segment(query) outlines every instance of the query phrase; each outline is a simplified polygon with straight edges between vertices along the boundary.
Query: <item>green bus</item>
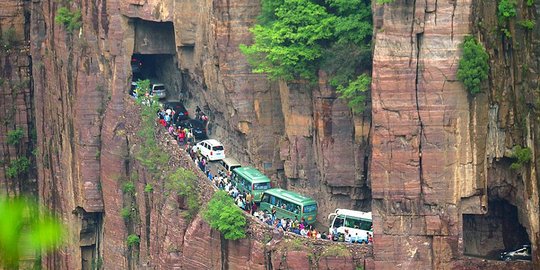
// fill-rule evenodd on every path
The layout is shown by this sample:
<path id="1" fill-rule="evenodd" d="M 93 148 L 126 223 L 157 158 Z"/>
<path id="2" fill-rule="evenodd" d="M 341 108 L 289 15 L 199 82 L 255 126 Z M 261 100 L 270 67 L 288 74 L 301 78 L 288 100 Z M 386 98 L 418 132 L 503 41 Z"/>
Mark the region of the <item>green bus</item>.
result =
<path id="1" fill-rule="evenodd" d="M 243 192 L 250 193 L 253 197 L 253 201 L 257 203 L 260 202 L 262 193 L 266 190 L 271 188 L 270 179 L 262 173 L 253 167 L 248 166 L 246 167 L 239 167 L 234 169 L 231 176 L 231 180 L 234 185 L 238 188 L 239 192 Z"/>
<path id="2" fill-rule="evenodd" d="M 300 221 L 303 217 L 307 223 L 311 224 L 316 221 L 317 209 L 317 203 L 314 199 L 307 197 L 295 192 L 277 188 L 269 189 L 264 192 L 260 204 L 260 210 L 271 213 L 273 207 L 276 207 L 276 218 L 289 218 L 293 220 L 296 216 Z"/>

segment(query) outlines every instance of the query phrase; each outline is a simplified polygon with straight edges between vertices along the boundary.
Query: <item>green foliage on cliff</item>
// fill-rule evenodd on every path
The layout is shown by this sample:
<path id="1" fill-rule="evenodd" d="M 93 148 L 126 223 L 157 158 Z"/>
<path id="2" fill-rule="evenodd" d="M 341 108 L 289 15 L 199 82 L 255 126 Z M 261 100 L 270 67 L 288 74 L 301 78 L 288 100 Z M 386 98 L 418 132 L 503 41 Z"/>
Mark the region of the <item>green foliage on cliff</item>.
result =
<path id="1" fill-rule="evenodd" d="M 371 45 L 372 29 L 370 0 L 328 0 L 324 1 L 310 0 L 263 0 L 261 14 L 258 19 L 258 23 L 251 30 L 254 37 L 254 43 L 249 46 L 241 44 L 240 49 L 247 57 L 249 63 L 254 67 L 253 72 L 258 73 L 265 73 L 272 79 L 282 79 L 288 81 L 299 79 L 315 82 L 319 71 L 324 70 L 329 74 L 331 86 L 343 89 L 356 87 L 355 91 L 349 90 L 357 95 L 364 95 L 368 87 L 358 88 L 359 84 L 352 83 L 365 80 L 360 75 L 369 71 L 371 67 Z M 362 107 L 353 107 L 356 111 L 360 111 Z M 359 104 L 353 101 L 350 105 Z"/>
<path id="2" fill-rule="evenodd" d="M 371 78 L 365 74 L 361 74 L 356 80 L 352 81 L 345 87 L 342 85 L 337 86 L 337 91 L 340 95 L 340 97 L 349 100 L 348 103 L 351 108 L 356 112 L 362 112 L 364 108 L 365 100 L 365 96 L 362 92 L 369 88 L 369 86 L 371 83 Z"/>
<path id="3" fill-rule="evenodd" d="M 7 134 L 7 143 L 14 146 L 19 145 L 24 135 L 24 132 L 22 128 L 16 128 L 18 129 L 8 131 Z"/>
<path id="4" fill-rule="evenodd" d="M 136 154 L 136 158 L 142 165 L 148 169 L 150 173 L 157 177 L 161 176 L 162 171 L 167 165 L 170 157 L 164 152 L 161 149 L 158 145 L 155 137 L 156 127 L 155 114 L 159 106 L 157 102 L 147 106 L 141 106 L 141 128 L 136 134 L 141 137 L 142 141 L 139 151 Z"/>
<path id="5" fill-rule="evenodd" d="M 166 177 L 165 188 L 167 191 L 171 191 L 184 198 L 187 206 L 187 210 L 186 218 L 191 219 L 196 215 L 199 209 L 200 202 L 199 201 L 199 193 L 197 189 L 197 178 L 195 174 L 191 171 L 187 170 L 183 168 L 178 168 L 178 169 Z"/>
<path id="6" fill-rule="evenodd" d="M 524 165 L 528 163 L 532 160 L 532 150 L 528 147 L 522 147 L 518 145 L 516 145 L 513 149 L 511 157 L 515 159 L 516 161 L 512 163 L 510 167 L 515 170 L 519 169 Z"/>
<path id="7" fill-rule="evenodd" d="M 129 181 L 128 182 L 124 182 L 122 186 L 122 191 L 125 193 L 123 194 L 128 194 L 132 195 L 135 194 L 136 188 L 133 182 Z"/>
<path id="8" fill-rule="evenodd" d="M 82 23 L 81 18 L 82 20 L 82 15 L 80 10 L 72 11 L 65 7 L 61 7 L 57 10 L 57 14 L 55 17 L 55 21 L 56 23 L 61 24 L 65 26 L 67 32 L 74 32 L 72 31 L 78 29 L 81 27 Z"/>
<path id="9" fill-rule="evenodd" d="M 488 63 L 489 57 L 484 47 L 472 36 L 468 36 L 464 38 L 463 49 L 463 55 L 459 62 L 457 74 L 457 78 L 464 83 L 465 86 L 469 91 L 473 95 L 481 92 L 481 82 L 488 78 L 489 67 Z"/>
<path id="10" fill-rule="evenodd" d="M 241 209 L 236 206 L 233 199 L 224 191 L 217 191 L 212 197 L 203 213 L 203 218 L 211 227 L 220 231 L 225 239 L 234 240 L 242 239 L 246 237 L 245 229 L 247 222 L 245 217 L 243 214 Z"/>
<path id="11" fill-rule="evenodd" d="M 516 0 L 500 0 L 498 6 L 498 12 L 499 18 L 508 19 L 512 17 L 515 17 L 517 13 L 516 8 L 517 3 Z"/>
<path id="12" fill-rule="evenodd" d="M 134 234 L 129 234 L 126 241 L 127 243 L 127 245 L 129 248 L 134 247 L 139 245 L 140 241 L 140 237 Z"/>
<path id="13" fill-rule="evenodd" d="M 535 21 L 531 20 L 522 20 L 518 22 L 519 25 L 528 30 L 530 30 L 534 29 L 535 23 Z"/>
<path id="14" fill-rule="evenodd" d="M 65 229 L 59 220 L 39 207 L 34 201 L 27 198 L 10 198 L 0 197 L 0 269 L 18 269 L 19 262 L 22 257 L 31 256 L 35 256 L 37 252 L 45 252 L 50 251 L 58 247 L 63 239 L 63 233 Z"/>
<path id="15" fill-rule="evenodd" d="M 126 207 L 122 208 L 120 213 L 122 218 L 127 221 L 131 219 L 132 214 L 131 207 Z"/>
<path id="16" fill-rule="evenodd" d="M 396 0 L 377 0 L 377 2 L 376 0 L 377 4 L 383 4 L 392 3 Z"/>
<path id="17" fill-rule="evenodd" d="M 23 156 L 13 160 L 12 159 L 9 165 L 6 169 L 6 176 L 9 178 L 15 178 L 23 174 L 28 172 L 30 165 L 30 160 L 26 157 Z"/>

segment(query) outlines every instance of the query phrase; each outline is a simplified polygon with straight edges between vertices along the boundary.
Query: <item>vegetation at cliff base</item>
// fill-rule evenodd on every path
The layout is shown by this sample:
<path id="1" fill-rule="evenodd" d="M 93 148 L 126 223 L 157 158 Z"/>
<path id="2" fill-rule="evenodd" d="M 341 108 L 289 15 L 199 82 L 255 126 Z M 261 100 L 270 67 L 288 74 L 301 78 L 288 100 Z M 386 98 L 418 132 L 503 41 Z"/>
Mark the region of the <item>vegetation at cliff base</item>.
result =
<path id="1" fill-rule="evenodd" d="M 236 206 L 233 199 L 224 191 L 217 191 L 212 197 L 203 213 L 203 219 L 209 224 L 211 228 L 216 229 L 222 233 L 225 239 L 234 240 L 241 239 L 246 237 L 245 229 L 247 222 L 245 217 L 243 214 L 241 209 Z"/>
<path id="2" fill-rule="evenodd" d="M 524 165 L 528 163 L 532 160 L 532 150 L 528 147 L 521 147 L 520 145 L 517 145 L 513 148 L 512 152 L 512 156 L 510 156 L 516 160 L 511 164 L 510 168 L 515 170 L 519 169 Z"/>
<path id="3" fill-rule="evenodd" d="M 457 74 L 457 78 L 464 83 L 465 86 L 472 95 L 476 94 L 481 92 L 481 83 L 488 78 L 489 66 L 488 62 L 489 58 L 485 48 L 472 36 L 466 36 L 463 43 L 463 54 L 461 60 L 460 58 Z"/>
<path id="4" fill-rule="evenodd" d="M 64 7 L 60 7 L 57 11 L 57 15 L 55 17 L 55 22 L 59 24 L 63 24 L 67 31 L 68 32 L 73 32 L 73 30 L 78 29 L 81 27 L 82 23 L 81 18 L 82 20 L 82 15 L 80 10 L 75 11 L 71 12 L 68 8 Z"/>
<path id="5" fill-rule="evenodd" d="M 60 222 L 50 214 L 39 207 L 33 200 L 26 198 L 10 198 L 0 197 L 0 269 L 18 269 L 19 260 L 24 256 L 35 256 L 36 253 L 49 251 L 58 247 L 62 241 L 65 229 Z"/>
<path id="6" fill-rule="evenodd" d="M 370 1 L 362 0 L 328 0 L 324 1 L 308 0 L 263 0 L 261 11 L 258 22 L 251 30 L 254 37 L 254 42 L 251 46 L 241 45 L 240 49 L 247 57 L 249 63 L 254 67 L 253 72 L 266 74 L 272 79 L 281 79 L 287 81 L 291 81 L 299 79 L 315 82 L 319 71 L 324 70 L 329 76 L 331 85 L 336 88 L 343 98 L 354 101 L 348 103 L 356 111 L 362 111 L 364 98 L 354 99 L 358 96 L 364 96 L 369 87 L 369 83 L 365 83 L 371 68 L 371 40 L 372 36 L 371 5 Z"/>

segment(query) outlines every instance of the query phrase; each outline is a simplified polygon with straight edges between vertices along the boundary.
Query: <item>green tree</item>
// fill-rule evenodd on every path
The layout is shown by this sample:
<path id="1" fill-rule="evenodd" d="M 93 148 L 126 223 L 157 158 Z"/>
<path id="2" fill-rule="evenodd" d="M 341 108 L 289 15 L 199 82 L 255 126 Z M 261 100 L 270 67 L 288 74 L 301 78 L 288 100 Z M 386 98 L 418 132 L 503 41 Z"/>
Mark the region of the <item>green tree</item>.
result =
<path id="1" fill-rule="evenodd" d="M 464 83 L 465 86 L 472 95 L 482 92 L 480 87 L 482 82 L 483 81 L 488 78 L 489 66 L 488 61 L 489 57 L 484 47 L 472 36 L 466 36 L 463 45 L 463 55 L 459 62 L 457 74 L 457 78 Z"/>
<path id="2" fill-rule="evenodd" d="M 54 216 L 39 208 L 37 204 L 30 199 L 21 197 L 13 198 L 6 198 L 0 197 L 0 268 L 7 269 L 18 269 L 19 260 L 22 256 L 29 255 L 31 256 L 42 251 L 47 252 L 59 247 L 62 241 L 65 229 L 59 221 Z"/>
<path id="3" fill-rule="evenodd" d="M 203 218 L 211 227 L 220 231 L 225 239 L 234 240 L 241 239 L 246 237 L 245 229 L 246 223 L 247 225 L 246 219 L 242 212 L 235 204 L 233 199 L 224 191 L 217 191 L 212 197 L 203 213 Z"/>
<path id="4" fill-rule="evenodd" d="M 522 166 L 528 163 L 532 160 L 532 150 L 528 147 L 521 147 L 520 145 L 516 145 L 513 149 L 511 157 L 515 159 L 515 160 L 516 161 L 511 164 L 510 168 L 516 170 L 520 169 Z"/>
<path id="5" fill-rule="evenodd" d="M 372 36 L 371 7 L 370 1 L 360 0 L 328 0 L 324 1 L 310 0 L 262 0 L 261 14 L 258 18 L 258 22 L 251 30 L 255 41 L 251 46 L 241 45 L 240 50 L 245 54 L 255 73 L 265 73 L 272 79 L 282 79 L 288 81 L 300 78 L 315 82 L 319 70 L 323 69 L 331 76 L 330 84 L 336 88 L 349 89 L 358 85 L 351 83 L 359 80 L 358 76 L 368 72 L 371 68 L 371 40 Z M 352 94 L 348 97 L 357 101 L 348 103 L 351 105 L 365 99 L 364 89 L 356 89 L 353 93 L 364 97 L 357 99 Z M 361 111 L 362 106 L 352 108 L 356 111 Z"/>

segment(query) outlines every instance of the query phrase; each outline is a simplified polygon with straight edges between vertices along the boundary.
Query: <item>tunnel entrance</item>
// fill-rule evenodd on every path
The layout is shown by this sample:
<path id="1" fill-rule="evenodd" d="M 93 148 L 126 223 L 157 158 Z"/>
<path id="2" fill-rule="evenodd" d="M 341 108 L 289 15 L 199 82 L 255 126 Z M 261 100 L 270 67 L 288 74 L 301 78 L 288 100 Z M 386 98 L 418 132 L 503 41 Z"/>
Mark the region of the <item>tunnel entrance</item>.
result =
<path id="1" fill-rule="evenodd" d="M 463 242 L 465 255 L 482 257 L 490 259 L 498 259 L 501 252 L 515 249 L 525 244 L 530 244 L 529 237 L 525 228 L 519 223 L 517 208 L 504 200 L 496 200 L 488 202 L 489 207 L 488 214 L 484 215 L 463 214 Z"/>
<path id="2" fill-rule="evenodd" d="M 183 95 L 182 82 L 182 75 L 178 67 L 178 62 L 176 52 L 174 28 L 172 22 L 154 22 L 137 19 L 133 20 L 135 32 L 134 51 L 131 59 L 132 81 L 149 79 L 152 84 L 164 84 L 166 91 L 166 100 L 180 100 Z"/>

